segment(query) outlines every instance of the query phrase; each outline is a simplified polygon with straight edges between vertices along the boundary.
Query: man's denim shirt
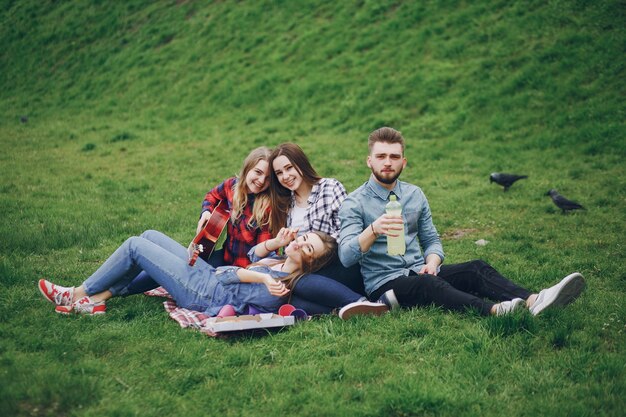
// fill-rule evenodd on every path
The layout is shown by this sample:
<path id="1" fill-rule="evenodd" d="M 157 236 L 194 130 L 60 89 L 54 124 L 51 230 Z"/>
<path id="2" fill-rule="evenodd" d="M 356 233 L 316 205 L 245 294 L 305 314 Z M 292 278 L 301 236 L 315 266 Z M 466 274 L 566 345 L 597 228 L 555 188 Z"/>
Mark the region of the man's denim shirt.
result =
<path id="1" fill-rule="evenodd" d="M 385 189 L 371 176 L 369 180 L 349 195 L 343 203 L 339 213 L 341 224 L 339 239 L 339 257 L 344 266 L 348 267 L 360 261 L 366 292 L 370 294 L 388 281 L 403 275 L 408 275 L 410 271 L 418 272 L 425 263 L 425 258 L 431 254 L 437 254 L 443 262 L 444 256 L 443 248 L 437 231 L 432 221 L 431 212 L 426 197 L 419 187 L 398 180 L 392 191 Z M 385 235 L 379 236 L 367 252 L 362 253 L 357 239 L 361 232 L 383 214 L 391 192 L 395 194 L 401 204 L 405 230 L 406 252 L 403 256 L 391 256 L 387 254 L 387 240 Z"/>

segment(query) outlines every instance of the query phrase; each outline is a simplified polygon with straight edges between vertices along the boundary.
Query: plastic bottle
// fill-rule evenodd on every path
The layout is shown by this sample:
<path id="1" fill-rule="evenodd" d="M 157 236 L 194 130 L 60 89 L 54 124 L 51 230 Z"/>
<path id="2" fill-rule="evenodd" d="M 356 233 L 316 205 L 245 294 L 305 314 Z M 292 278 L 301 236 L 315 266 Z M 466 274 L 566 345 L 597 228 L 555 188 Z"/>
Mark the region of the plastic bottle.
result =
<path id="1" fill-rule="evenodd" d="M 406 250 L 405 238 L 404 231 L 404 227 L 402 227 L 402 230 L 394 231 L 394 232 L 400 234 L 397 237 L 387 236 L 387 251 L 389 255 L 404 255 Z M 397 200 L 396 194 L 390 195 L 390 201 L 386 205 L 386 213 L 388 214 L 402 216 L 402 208 L 401 204 Z"/>

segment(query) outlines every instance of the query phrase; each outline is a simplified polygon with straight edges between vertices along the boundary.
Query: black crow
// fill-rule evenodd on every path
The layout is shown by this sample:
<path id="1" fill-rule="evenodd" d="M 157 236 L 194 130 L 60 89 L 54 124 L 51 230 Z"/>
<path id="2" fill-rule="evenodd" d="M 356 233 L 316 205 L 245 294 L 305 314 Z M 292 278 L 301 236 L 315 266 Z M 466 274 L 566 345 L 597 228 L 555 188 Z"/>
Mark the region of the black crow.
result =
<path id="1" fill-rule="evenodd" d="M 578 209 L 586 209 L 582 205 L 576 202 L 567 199 L 558 193 L 555 189 L 552 189 L 545 194 L 550 196 L 555 205 L 561 209 L 563 214 L 567 211 Z"/>
<path id="2" fill-rule="evenodd" d="M 520 175 L 501 173 L 492 173 L 490 176 L 490 183 L 495 182 L 500 185 L 504 187 L 504 191 L 506 191 L 518 180 L 528 178 L 528 176 L 524 175 Z"/>

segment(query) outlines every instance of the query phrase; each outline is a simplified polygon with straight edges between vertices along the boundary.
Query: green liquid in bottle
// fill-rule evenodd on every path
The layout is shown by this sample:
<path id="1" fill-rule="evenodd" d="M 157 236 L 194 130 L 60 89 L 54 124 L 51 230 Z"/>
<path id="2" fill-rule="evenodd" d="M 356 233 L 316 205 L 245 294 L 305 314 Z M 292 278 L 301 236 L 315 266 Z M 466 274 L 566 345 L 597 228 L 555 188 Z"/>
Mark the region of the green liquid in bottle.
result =
<path id="1" fill-rule="evenodd" d="M 387 236 L 387 251 L 389 255 L 404 255 L 406 250 L 405 238 L 404 231 L 404 226 L 402 230 L 394 231 L 392 232 L 399 234 L 397 237 Z M 402 212 L 402 208 L 401 204 L 397 201 L 397 197 L 392 194 L 389 201 L 386 206 L 386 213 L 388 214 L 397 215 L 401 216 Z"/>

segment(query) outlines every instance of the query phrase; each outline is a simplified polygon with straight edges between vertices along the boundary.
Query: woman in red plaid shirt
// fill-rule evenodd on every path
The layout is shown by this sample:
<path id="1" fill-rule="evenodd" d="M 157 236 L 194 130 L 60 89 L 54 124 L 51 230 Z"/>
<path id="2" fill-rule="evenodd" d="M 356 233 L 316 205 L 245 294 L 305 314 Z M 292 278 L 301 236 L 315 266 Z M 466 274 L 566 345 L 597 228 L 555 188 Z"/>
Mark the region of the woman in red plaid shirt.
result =
<path id="1" fill-rule="evenodd" d="M 272 237 L 269 230 L 270 200 L 268 189 L 269 185 L 269 164 L 270 150 L 266 147 L 259 147 L 251 152 L 245 160 L 239 176 L 229 178 L 208 192 L 202 204 L 202 211 L 197 228 L 198 233 L 220 200 L 227 203 L 227 208 L 230 212 L 230 220 L 227 224 L 227 237 L 223 247 L 223 252 L 219 251 L 212 257 L 210 262 L 213 266 L 230 265 L 245 267 L 251 263 L 247 255 L 252 247 Z"/>
<path id="2" fill-rule="evenodd" d="M 272 237 L 269 230 L 270 200 L 268 188 L 269 184 L 269 160 L 271 152 L 268 147 L 260 147 L 251 151 L 245 159 L 239 175 L 227 179 L 207 193 L 203 202 L 201 214 L 197 228 L 197 234 L 220 200 L 227 204 L 226 208 L 230 213 L 230 218 L 227 224 L 227 237 L 221 250 L 215 250 L 207 262 L 215 267 L 229 265 L 245 267 L 251 263 L 247 255 L 251 248 Z M 128 295 L 140 293 L 156 288 L 158 284 L 142 271 L 128 287 Z"/>

